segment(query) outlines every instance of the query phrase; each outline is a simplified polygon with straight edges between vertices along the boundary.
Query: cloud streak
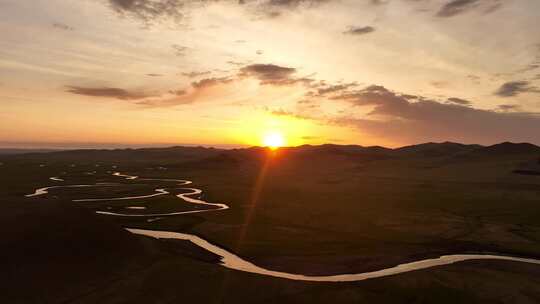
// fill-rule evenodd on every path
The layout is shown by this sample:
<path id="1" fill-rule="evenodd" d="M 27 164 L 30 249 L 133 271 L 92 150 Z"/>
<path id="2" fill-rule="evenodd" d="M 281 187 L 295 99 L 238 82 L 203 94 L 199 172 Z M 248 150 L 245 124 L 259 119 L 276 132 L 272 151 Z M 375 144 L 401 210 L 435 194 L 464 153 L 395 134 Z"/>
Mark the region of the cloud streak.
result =
<path id="1" fill-rule="evenodd" d="M 178 105 L 194 103 L 207 97 L 209 92 L 215 87 L 219 86 L 223 86 L 249 78 L 258 80 L 260 85 L 267 85 L 282 86 L 298 84 L 308 84 L 314 80 L 304 77 L 293 77 L 297 69 L 273 64 L 252 64 L 242 67 L 238 72 L 222 77 L 210 77 L 191 82 L 190 86 L 183 88 L 170 90 L 162 94 L 149 95 L 142 92 L 126 90 L 121 88 L 113 87 L 98 87 L 66 86 L 66 91 L 73 94 L 95 97 L 110 98 L 135 101 L 136 104 L 153 107 L 168 107 Z M 188 72 L 181 75 L 191 78 L 196 78 L 205 75 L 210 74 L 210 72 Z M 156 77 L 161 76 L 161 74 L 145 74 L 148 76 Z"/>
<path id="2" fill-rule="evenodd" d="M 438 17 L 451 17 L 462 13 L 473 7 L 473 6 L 479 2 L 479 0 L 452 0 L 441 7 L 437 14 Z"/>
<path id="3" fill-rule="evenodd" d="M 176 56 L 177 56 L 181 57 L 186 55 L 186 51 L 189 49 L 188 47 L 176 44 L 171 45 L 171 46 Z"/>
<path id="4" fill-rule="evenodd" d="M 212 73 L 209 71 L 193 71 L 191 72 L 182 72 L 181 75 L 190 78 L 196 78 L 202 76 L 208 75 Z"/>
<path id="5" fill-rule="evenodd" d="M 343 34 L 350 35 L 363 35 L 371 33 L 375 31 L 375 28 L 371 26 L 366 26 L 358 27 L 352 26 L 347 29 L 347 30 L 343 32 Z"/>
<path id="6" fill-rule="evenodd" d="M 471 105 L 472 103 L 471 101 L 459 98 L 453 97 L 447 99 L 447 103 L 451 103 L 461 105 Z"/>
<path id="7" fill-rule="evenodd" d="M 206 88 L 214 86 L 220 84 L 226 84 L 231 82 L 235 80 L 234 79 L 227 77 L 221 77 L 217 78 L 208 78 L 197 81 L 192 83 L 192 87 L 198 89 Z"/>
<path id="8" fill-rule="evenodd" d="M 152 96 L 139 92 L 129 91 L 124 89 L 112 87 L 91 87 L 71 86 L 67 86 L 66 91 L 73 94 L 95 97 L 99 97 L 112 98 L 123 100 L 135 100 L 142 99 Z"/>
<path id="9" fill-rule="evenodd" d="M 194 7 L 216 2 L 236 4 L 250 9 L 260 15 L 269 18 L 275 18 L 281 16 L 281 11 L 294 9 L 314 7 L 322 3 L 328 2 L 333 0 L 254 0 L 201 0 L 197 1 L 177 0 L 108 0 L 110 6 L 116 13 L 142 22 L 148 26 L 160 21 L 171 20 L 180 24 L 190 12 L 188 11 Z"/>
<path id="10" fill-rule="evenodd" d="M 66 24 L 58 22 L 54 22 L 56 23 L 53 23 L 53 27 L 57 29 L 68 31 L 71 31 L 75 30 L 74 28 Z"/>
<path id="11" fill-rule="evenodd" d="M 280 66 L 272 64 L 251 64 L 241 68 L 238 74 L 238 77 L 243 78 L 249 77 L 254 78 L 259 80 L 261 85 L 274 85 L 279 86 L 299 84 L 307 84 L 312 83 L 313 79 L 306 77 L 295 77 L 296 69 L 294 68 Z"/>
<path id="12" fill-rule="evenodd" d="M 297 71 L 295 68 L 284 67 L 272 64 L 253 64 L 244 67 L 240 69 L 240 74 L 244 76 L 252 76 L 261 80 L 276 80 L 289 78 L 293 74 Z"/>
<path id="13" fill-rule="evenodd" d="M 183 21 L 184 15 L 183 9 L 185 1 L 181 0 L 160 0 L 156 1 L 148 0 L 109 0 L 109 3 L 113 10 L 122 15 L 141 21 L 147 25 L 150 25 L 157 20 L 169 18 L 177 22 Z"/>
<path id="14" fill-rule="evenodd" d="M 528 93 L 532 92 L 535 93 L 539 93 L 540 91 L 538 88 L 530 85 L 530 82 L 526 81 L 513 81 L 511 82 L 507 82 L 502 85 L 494 94 L 501 97 L 513 97 L 518 95 L 522 93 Z"/>
<path id="15" fill-rule="evenodd" d="M 468 11 L 479 8 L 484 8 L 484 13 L 491 13 L 497 10 L 502 6 L 502 2 L 499 0 L 451 0 L 442 6 L 435 16 L 445 18 L 451 17 L 468 12 Z"/>

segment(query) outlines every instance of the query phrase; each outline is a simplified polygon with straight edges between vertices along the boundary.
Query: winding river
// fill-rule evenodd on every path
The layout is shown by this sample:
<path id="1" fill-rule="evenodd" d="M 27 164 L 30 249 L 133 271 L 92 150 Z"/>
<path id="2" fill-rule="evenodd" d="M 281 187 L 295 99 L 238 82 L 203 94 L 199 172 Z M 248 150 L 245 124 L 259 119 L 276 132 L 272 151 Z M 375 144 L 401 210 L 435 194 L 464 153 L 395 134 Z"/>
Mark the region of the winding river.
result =
<path id="1" fill-rule="evenodd" d="M 311 276 L 271 270 L 254 264 L 231 252 L 195 235 L 191 234 L 169 231 L 161 231 L 130 228 L 125 229 L 134 234 L 160 239 L 174 239 L 188 241 L 205 250 L 221 257 L 219 264 L 224 267 L 234 270 L 267 276 L 300 281 L 327 282 L 352 282 L 395 275 L 412 271 L 446 265 L 469 260 L 497 260 L 519 262 L 540 265 L 540 259 L 525 258 L 488 254 L 460 254 L 446 255 L 435 258 L 400 264 L 396 266 L 375 271 L 369 272 L 332 275 L 323 275 Z M 194 188 L 178 188 L 189 192 L 176 195 L 182 201 L 200 206 L 204 206 L 208 209 L 152 214 L 136 214 L 95 211 L 99 214 L 113 216 L 136 217 L 149 217 L 148 223 L 157 220 L 161 217 L 216 211 L 228 209 L 229 205 L 218 203 L 209 203 L 199 198 L 202 190 Z M 141 196 L 120 197 L 116 198 L 82 199 L 72 200 L 76 202 L 115 201 L 155 197 L 160 195 L 171 194 L 165 188 L 155 189 L 155 193 Z M 103 183 L 91 185 L 69 185 L 45 187 L 36 189 L 33 193 L 25 196 L 32 197 L 47 194 L 50 189 L 66 187 L 67 188 L 105 186 L 113 186 L 118 184 Z M 122 177 L 128 180 L 143 180 L 177 182 L 179 186 L 190 185 L 192 181 L 171 179 L 140 178 L 136 176 L 128 175 L 115 172 L 113 176 Z M 59 180 L 51 178 L 51 180 L 59 181 Z"/>

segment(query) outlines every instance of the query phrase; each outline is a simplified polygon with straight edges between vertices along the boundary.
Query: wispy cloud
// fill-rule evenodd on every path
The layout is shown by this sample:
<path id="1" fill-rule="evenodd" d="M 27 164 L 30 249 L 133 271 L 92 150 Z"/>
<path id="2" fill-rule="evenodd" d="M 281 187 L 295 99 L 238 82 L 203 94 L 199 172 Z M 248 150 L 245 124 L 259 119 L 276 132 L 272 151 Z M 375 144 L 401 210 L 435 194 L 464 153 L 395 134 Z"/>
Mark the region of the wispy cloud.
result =
<path id="1" fill-rule="evenodd" d="M 343 34 L 350 35 L 363 35 L 371 33 L 375 31 L 375 28 L 371 26 L 364 26 L 358 27 L 354 26 L 350 26 L 347 30 L 343 32 Z"/>
<path id="2" fill-rule="evenodd" d="M 526 81 L 514 81 L 510 82 L 507 82 L 502 85 L 501 86 L 495 93 L 495 95 L 502 97 L 511 97 L 516 96 L 522 93 L 533 92 L 537 93 L 540 92 L 540 90 L 536 87 L 530 85 L 530 82 Z"/>
<path id="3" fill-rule="evenodd" d="M 150 26 L 156 23 L 169 20 L 179 23 L 183 22 L 191 8 L 215 2 L 221 2 L 241 5 L 254 12 L 261 17 L 270 18 L 276 18 L 282 15 L 282 11 L 304 8 L 314 7 L 322 3 L 329 2 L 333 0 L 264 0 L 260 1 L 240 0 L 201 0 L 197 1 L 175 0 L 108 0 L 111 8 L 119 14 L 143 22 L 146 26 Z"/>
<path id="4" fill-rule="evenodd" d="M 511 111 L 516 111 L 520 110 L 520 106 L 519 105 L 511 104 L 503 104 L 498 106 L 498 110 L 506 112 Z"/>
<path id="5" fill-rule="evenodd" d="M 141 21 L 147 25 L 150 25 L 156 22 L 165 19 L 171 19 L 178 23 L 184 19 L 184 12 L 185 0 L 163 0 L 159 1 L 147 0 L 109 0 L 110 6 L 118 13 L 125 16 Z"/>
<path id="6" fill-rule="evenodd" d="M 324 82 L 316 84 L 314 86 L 316 90 L 307 92 L 306 96 L 319 96 L 319 97 L 348 90 L 358 85 L 356 82 L 346 83 L 331 84 L 327 84 Z"/>
<path id="7" fill-rule="evenodd" d="M 447 103 L 452 103 L 460 105 L 471 105 L 472 103 L 471 101 L 464 99 L 453 97 L 451 97 L 447 99 Z"/>
<path id="8" fill-rule="evenodd" d="M 172 49 L 173 49 L 176 56 L 180 56 L 181 57 L 186 55 L 186 51 L 189 49 L 188 47 L 176 44 L 172 44 L 174 45 L 171 45 Z"/>
<path id="9" fill-rule="evenodd" d="M 495 11 L 502 6 L 502 2 L 499 0 L 451 0 L 444 4 L 436 14 L 439 17 L 452 17 L 469 11 L 473 9 L 479 8 L 483 8 L 483 13 L 490 13 Z"/>
<path id="10" fill-rule="evenodd" d="M 220 84 L 226 84 L 231 82 L 235 80 L 234 79 L 227 77 L 221 77 L 217 78 L 206 78 L 192 83 L 192 87 L 199 89 L 214 86 Z"/>
<path id="11" fill-rule="evenodd" d="M 243 76 L 251 76 L 259 79 L 264 81 L 273 80 L 281 80 L 291 78 L 292 74 L 296 73 L 296 68 L 284 67 L 272 64 L 253 64 L 244 67 L 240 69 L 240 74 Z"/>
<path id="12" fill-rule="evenodd" d="M 100 97 L 113 98 L 123 100 L 134 100 L 143 99 L 152 96 L 141 92 L 131 91 L 119 88 L 111 87 L 91 87 L 71 86 L 67 86 L 67 92 L 74 94 L 95 97 Z"/>
<path id="13" fill-rule="evenodd" d="M 74 29 L 74 28 L 66 24 L 58 22 L 54 22 L 56 23 L 53 23 L 53 27 L 57 29 L 68 31 L 73 31 Z"/>
<path id="14" fill-rule="evenodd" d="M 237 79 L 232 76 L 229 77 L 217 77 L 205 78 L 197 81 L 193 81 L 190 85 L 184 88 L 170 90 L 166 93 L 159 96 L 155 96 L 137 101 L 136 104 L 141 106 L 154 108 L 165 107 L 170 107 L 197 103 L 206 101 L 211 96 L 221 96 L 225 90 L 226 92 L 227 85 L 232 83 L 237 80 Z"/>
<path id="15" fill-rule="evenodd" d="M 202 76 L 208 75 L 212 73 L 209 71 L 192 71 L 190 72 L 182 72 L 181 75 L 182 75 L 189 78 L 196 78 Z"/>

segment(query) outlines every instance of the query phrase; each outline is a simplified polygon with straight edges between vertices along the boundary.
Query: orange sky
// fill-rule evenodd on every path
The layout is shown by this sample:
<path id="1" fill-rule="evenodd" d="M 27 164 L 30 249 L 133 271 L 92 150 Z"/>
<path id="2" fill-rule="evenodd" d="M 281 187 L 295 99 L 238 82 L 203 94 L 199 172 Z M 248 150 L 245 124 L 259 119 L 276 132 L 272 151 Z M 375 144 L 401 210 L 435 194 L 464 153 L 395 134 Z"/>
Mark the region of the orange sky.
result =
<path id="1" fill-rule="evenodd" d="M 452 141 L 487 144 L 505 141 L 540 142 L 540 31 L 537 23 L 540 16 L 540 2 L 533 0 L 508 1 L 486 0 L 389 1 L 317 0 L 273 1 L 266 0 L 231 1 L 165 2 L 158 0 L 91 0 L 87 1 L 45 0 L 28 1 L 4 0 L 0 5 L 0 146 L 131 146 L 185 144 L 222 145 L 260 145 L 265 133 L 276 132 L 283 134 L 288 145 L 332 143 L 395 146 L 430 141 Z"/>

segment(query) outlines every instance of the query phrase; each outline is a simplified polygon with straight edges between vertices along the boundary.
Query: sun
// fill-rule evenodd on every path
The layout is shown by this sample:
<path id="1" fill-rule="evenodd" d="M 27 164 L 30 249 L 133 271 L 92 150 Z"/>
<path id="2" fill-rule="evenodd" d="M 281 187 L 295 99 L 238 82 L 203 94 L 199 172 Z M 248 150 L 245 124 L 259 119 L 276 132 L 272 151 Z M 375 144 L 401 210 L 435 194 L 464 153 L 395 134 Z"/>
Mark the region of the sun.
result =
<path id="1" fill-rule="evenodd" d="M 273 150 L 283 146 L 285 144 L 285 140 L 283 135 L 279 132 L 269 132 L 264 135 L 262 141 L 264 146 L 268 147 Z"/>

